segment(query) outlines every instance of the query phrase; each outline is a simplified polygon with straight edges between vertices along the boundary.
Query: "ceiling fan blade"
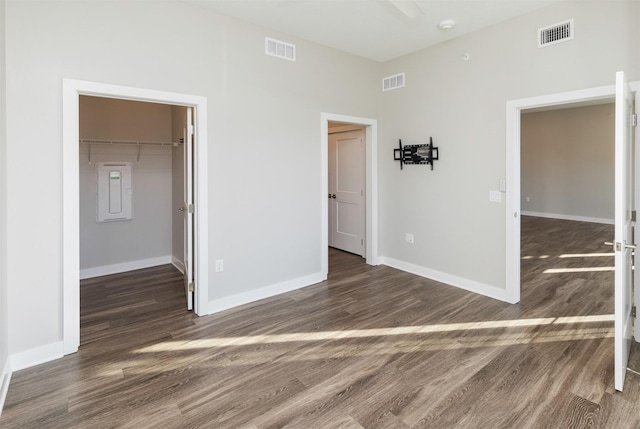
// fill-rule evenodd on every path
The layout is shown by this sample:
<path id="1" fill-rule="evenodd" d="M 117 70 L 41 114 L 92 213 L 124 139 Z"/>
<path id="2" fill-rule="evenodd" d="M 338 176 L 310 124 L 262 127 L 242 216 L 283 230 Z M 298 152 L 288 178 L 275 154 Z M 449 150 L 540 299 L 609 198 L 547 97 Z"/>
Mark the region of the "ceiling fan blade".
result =
<path id="1" fill-rule="evenodd" d="M 424 11 L 423 11 L 415 0 L 386 0 L 395 7 L 406 16 L 411 19 L 424 15 Z"/>

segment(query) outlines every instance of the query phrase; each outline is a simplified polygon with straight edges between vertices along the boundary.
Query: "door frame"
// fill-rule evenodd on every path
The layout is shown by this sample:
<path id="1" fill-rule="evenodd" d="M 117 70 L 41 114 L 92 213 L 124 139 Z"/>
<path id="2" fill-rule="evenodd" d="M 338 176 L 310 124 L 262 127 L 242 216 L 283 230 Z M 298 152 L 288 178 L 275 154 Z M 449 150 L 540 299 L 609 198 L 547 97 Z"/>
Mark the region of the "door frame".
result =
<path id="1" fill-rule="evenodd" d="M 506 181 L 509 192 L 506 192 L 506 253 L 506 301 L 510 303 L 516 303 L 520 301 L 521 285 L 521 275 L 520 270 L 521 254 L 520 250 L 521 240 L 520 222 L 521 208 L 521 114 L 523 110 L 576 104 L 615 99 L 615 84 L 604 86 L 507 101 L 506 106 Z M 635 93 L 640 89 L 640 81 L 629 83 Z M 637 142 L 640 134 L 636 127 L 635 137 Z M 640 189 L 636 188 L 636 201 L 640 201 L 638 194 Z"/>
<path id="2" fill-rule="evenodd" d="M 196 118 L 196 132 L 194 192 L 197 204 L 194 223 L 197 233 L 194 239 L 196 269 L 194 273 L 196 282 L 194 306 L 195 313 L 199 315 L 206 314 L 208 299 L 208 214 L 207 98 L 199 96 L 64 78 L 62 82 L 62 160 L 63 200 L 62 223 L 62 307 L 63 351 L 64 355 L 76 352 L 80 344 L 80 304 L 79 229 L 79 96 L 82 95 L 194 107 Z"/>
<path id="3" fill-rule="evenodd" d="M 364 126 L 365 138 L 365 260 L 368 265 L 379 265 L 378 242 L 378 182 L 377 149 L 377 119 L 363 118 L 322 112 L 320 128 L 321 134 L 321 190 L 320 194 L 321 200 L 321 227 L 320 236 L 321 274 L 323 279 L 327 279 L 328 269 L 328 143 L 329 122 L 336 122 Z"/>

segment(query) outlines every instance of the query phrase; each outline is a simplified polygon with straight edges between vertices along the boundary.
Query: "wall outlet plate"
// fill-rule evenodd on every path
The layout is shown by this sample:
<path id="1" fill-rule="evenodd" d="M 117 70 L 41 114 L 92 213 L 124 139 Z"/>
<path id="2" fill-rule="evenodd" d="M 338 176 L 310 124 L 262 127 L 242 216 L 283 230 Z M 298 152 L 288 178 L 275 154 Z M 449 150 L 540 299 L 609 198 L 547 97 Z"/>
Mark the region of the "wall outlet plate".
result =
<path id="1" fill-rule="evenodd" d="M 501 192 L 497 191 L 490 191 L 489 200 L 490 202 L 494 202 L 499 203 L 502 201 L 502 197 Z"/>

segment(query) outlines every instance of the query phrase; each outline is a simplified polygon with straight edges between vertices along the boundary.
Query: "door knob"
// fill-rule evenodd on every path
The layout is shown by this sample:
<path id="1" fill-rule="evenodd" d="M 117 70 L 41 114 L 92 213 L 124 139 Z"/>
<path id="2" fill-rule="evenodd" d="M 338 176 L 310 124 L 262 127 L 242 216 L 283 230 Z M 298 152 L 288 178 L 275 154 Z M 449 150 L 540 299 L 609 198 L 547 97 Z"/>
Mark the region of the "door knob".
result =
<path id="1" fill-rule="evenodd" d="M 333 194 L 332 193 L 331 198 L 335 199 L 336 198 L 336 194 Z"/>
<path id="2" fill-rule="evenodd" d="M 179 207 L 178 210 L 183 212 L 187 209 L 185 207 Z"/>
<path id="3" fill-rule="evenodd" d="M 623 247 L 626 249 L 630 249 L 635 250 L 637 245 L 624 243 L 614 242 L 604 242 L 605 245 L 608 245 L 613 246 L 615 251 L 621 251 Z"/>

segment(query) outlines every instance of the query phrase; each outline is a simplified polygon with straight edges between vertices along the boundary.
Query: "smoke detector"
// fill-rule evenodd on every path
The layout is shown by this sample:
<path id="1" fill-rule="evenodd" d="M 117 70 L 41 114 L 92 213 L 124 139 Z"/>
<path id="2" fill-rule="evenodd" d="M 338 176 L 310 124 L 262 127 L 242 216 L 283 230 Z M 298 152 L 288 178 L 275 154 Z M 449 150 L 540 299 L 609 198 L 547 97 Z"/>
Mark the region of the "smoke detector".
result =
<path id="1" fill-rule="evenodd" d="M 445 19 L 447 20 L 443 20 L 438 24 L 438 28 L 444 31 L 450 30 L 451 29 L 455 27 L 455 21 L 451 19 Z"/>

